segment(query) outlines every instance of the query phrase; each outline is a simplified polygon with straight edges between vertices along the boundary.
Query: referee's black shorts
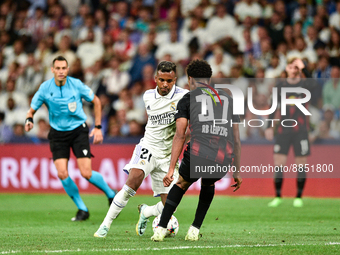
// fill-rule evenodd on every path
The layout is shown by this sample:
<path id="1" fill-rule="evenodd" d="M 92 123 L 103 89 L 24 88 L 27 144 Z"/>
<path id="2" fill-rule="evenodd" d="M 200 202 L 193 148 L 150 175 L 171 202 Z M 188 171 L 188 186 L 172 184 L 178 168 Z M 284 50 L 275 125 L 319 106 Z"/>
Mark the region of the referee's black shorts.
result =
<path id="1" fill-rule="evenodd" d="M 61 158 L 65 158 L 69 159 L 70 155 L 70 148 L 72 148 L 74 155 L 78 158 L 91 158 L 91 155 L 89 139 L 89 129 L 85 122 L 81 125 L 72 131 L 58 131 L 52 128 L 51 129 L 48 135 L 48 138 L 50 142 L 50 149 L 53 155 L 53 160 L 59 159 Z"/>
<path id="2" fill-rule="evenodd" d="M 201 157 L 196 156 L 192 155 L 186 150 L 184 153 L 179 169 L 179 173 L 185 181 L 192 183 L 196 182 L 199 178 L 202 178 L 202 184 L 206 185 L 208 186 L 213 184 L 224 177 L 227 173 L 228 172 L 216 172 L 210 175 L 210 174 L 205 173 L 200 176 L 195 175 L 195 177 L 192 176 L 195 170 L 196 166 L 202 167 L 205 166 L 215 166 L 219 165 L 222 169 L 223 166 L 230 166 L 232 161 L 231 159 L 226 159 L 224 163 L 223 164 L 219 164 L 214 161 L 208 160 Z"/>

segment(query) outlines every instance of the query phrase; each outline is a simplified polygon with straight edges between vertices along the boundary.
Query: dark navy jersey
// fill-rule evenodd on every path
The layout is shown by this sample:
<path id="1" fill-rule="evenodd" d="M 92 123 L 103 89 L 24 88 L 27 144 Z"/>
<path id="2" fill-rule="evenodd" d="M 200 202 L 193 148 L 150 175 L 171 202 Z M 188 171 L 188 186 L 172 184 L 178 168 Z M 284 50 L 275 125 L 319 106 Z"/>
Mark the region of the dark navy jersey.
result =
<path id="1" fill-rule="evenodd" d="M 233 100 L 225 91 L 217 89 L 218 94 L 221 100 L 208 88 L 197 88 L 183 96 L 177 106 L 177 112 L 174 119 L 185 118 L 189 120 L 189 126 L 191 134 L 191 139 L 185 152 L 189 152 L 193 155 L 221 163 L 228 159 L 232 160 L 234 156 L 233 152 L 234 144 L 232 123 L 238 123 L 240 120 L 238 115 L 233 115 Z"/>

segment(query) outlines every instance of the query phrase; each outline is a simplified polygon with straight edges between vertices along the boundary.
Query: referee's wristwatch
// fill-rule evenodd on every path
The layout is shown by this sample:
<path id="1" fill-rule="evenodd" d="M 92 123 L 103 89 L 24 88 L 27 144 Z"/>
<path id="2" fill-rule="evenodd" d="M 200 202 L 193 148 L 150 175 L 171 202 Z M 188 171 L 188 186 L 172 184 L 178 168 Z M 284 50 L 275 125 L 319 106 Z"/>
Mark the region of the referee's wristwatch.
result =
<path id="1" fill-rule="evenodd" d="M 95 125 L 95 128 L 100 129 L 102 129 L 102 126 L 100 125 Z"/>

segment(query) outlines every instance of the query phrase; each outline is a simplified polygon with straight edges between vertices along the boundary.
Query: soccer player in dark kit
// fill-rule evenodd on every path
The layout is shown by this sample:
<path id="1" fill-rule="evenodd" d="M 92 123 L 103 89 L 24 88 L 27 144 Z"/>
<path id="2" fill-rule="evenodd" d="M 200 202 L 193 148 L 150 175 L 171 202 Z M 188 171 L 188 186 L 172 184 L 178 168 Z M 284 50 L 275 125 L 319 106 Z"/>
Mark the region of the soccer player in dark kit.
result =
<path id="1" fill-rule="evenodd" d="M 166 227 L 173 213 L 179 204 L 184 194 L 191 184 L 195 182 L 201 177 L 201 189 L 199 197 L 199 201 L 194 220 L 188 231 L 185 240 L 197 241 L 199 237 L 199 230 L 212 201 L 215 193 L 215 182 L 221 179 L 226 173 L 226 169 L 232 165 L 234 166 L 233 176 L 236 183 L 231 187 L 235 187 L 234 191 L 240 188 L 242 181 L 239 173 L 241 148 L 238 125 L 239 120 L 239 116 L 233 116 L 232 98 L 223 90 L 216 90 L 209 85 L 212 72 L 210 65 L 206 61 L 200 60 L 194 60 L 188 65 L 187 70 L 188 83 L 191 91 L 185 95 L 179 102 L 177 106 L 177 112 L 175 116 L 176 122 L 176 133 L 173 140 L 170 165 L 168 173 L 163 180 L 164 186 L 169 186 L 173 179 L 173 175 L 176 163 L 185 142 L 185 135 L 189 120 L 190 122 L 191 140 L 188 144 L 179 170 L 179 179 L 169 192 L 161 217 L 160 222 L 153 235 L 150 240 L 157 241 L 163 241 L 166 234 Z M 215 98 L 217 103 L 214 104 Z"/>
<path id="2" fill-rule="evenodd" d="M 283 168 L 287 161 L 287 156 L 290 146 L 293 146 L 295 155 L 295 162 L 298 167 L 297 180 L 297 194 L 292 206 L 296 207 L 303 207 L 303 202 L 301 198 L 305 184 L 306 178 L 305 164 L 307 163 L 307 156 L 310 155 L 310 144 L 308 138 L 309 123 L 308 118 L 295 104 L 286 104 L 286 115 L 280 115 L 280 122 L 286 120 L 291 123 L 293 122 L 287 120 L 295 120 L 296 125 L 292 124 L 293 127 L 278 126 L 275 138 L 274 153 L 274 163 L 275 167 L 280 168 L 280 171 L 276 172 L 274 176 L 274 180 L 276 192 L 276 198 L 267 205 L 270 207 L 277 207 L 282 203 L 281 194 L 281 189 L 283 181 Z M 286 87 L 295 88 L 301 87 L 312 92 L 317 84 L 313 79 L 303 79 L 301 76 L 303 72 L 306 78 L 311 78 L 311 76 L 305 67 L 305 65 L 301 59 L 295 59 L 290 60 L 286 66 L 287 78 L 276 86 L 278 90 L 278 105 L 281 105 L 281 90 Z M 269 121 L 268 127 L 265 131 L 265 138 L 272 141 L 274 137 L 274 129 Z M 300 99 L 305 97 L 305 93 L 287 93 L 287 98 L 292 99 Z M 275 113 L 274 111 L 269 117 L 269 119 L 274 119 Z M 307 104 L 303 104 L 304 108 Z"/>

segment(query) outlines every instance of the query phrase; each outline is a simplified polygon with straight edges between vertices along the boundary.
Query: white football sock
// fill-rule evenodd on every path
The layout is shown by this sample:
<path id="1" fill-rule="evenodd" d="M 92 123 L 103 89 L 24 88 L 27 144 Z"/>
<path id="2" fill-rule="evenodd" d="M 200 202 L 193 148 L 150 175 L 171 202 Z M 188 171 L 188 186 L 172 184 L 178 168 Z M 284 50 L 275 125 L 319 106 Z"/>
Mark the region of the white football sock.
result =
<path id="1" fill-rule="evenodd" d="M 118 192 L 114 198 L 113 202 L 112 202 L 108 212 L 102 224 L 100 225 L 104 225 L 109 228 L 111 227 L 112 222 L 118 215 L 126 205 L 129 199 L 135 195 L 136 193 L 135 191 L 126 185 L 124 185 L 122 189 Z"/>
<path id="2" fill-rule="evenodd" d="M 151 217 L 152 216 L 157 216 L 162 213 L 162 211 L 164 207 L 163 203 L 161 201 L 159 202 L 155 205 L 151 206 L 147 206 L 143 211 L 143 215 L 147 218 Z"/>

